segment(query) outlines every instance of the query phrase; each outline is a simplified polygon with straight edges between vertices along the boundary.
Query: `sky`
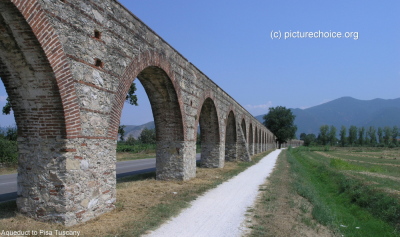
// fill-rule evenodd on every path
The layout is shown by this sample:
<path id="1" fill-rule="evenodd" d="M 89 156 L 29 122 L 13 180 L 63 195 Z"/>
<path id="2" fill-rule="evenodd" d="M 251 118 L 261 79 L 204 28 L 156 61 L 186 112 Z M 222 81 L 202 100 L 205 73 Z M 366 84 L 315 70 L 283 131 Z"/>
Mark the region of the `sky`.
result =
<path id="1" fill-rule="evenodd" d="M 282 106 L 289 108 L 307 108 L 345 96 L 349 96 L 363 100 L 369 100 L 377 98 L 390 99 L 400 98 L 400 13 L 400 1 L 354 0 L 320 1 L 302 0 L 253 0 L 249 1 L 207 0 L 198 1 L 176 0 L 120 0 L 121 3 L 192 63 L 255 116 L 267 113 L 269 107 Z M 120 124 L 139 125 L 153 120 L 149 100 L 137 79 L 139 107 L 125 105 Z M 0 88 L 0 107 L 5 103 L 6 94 L 4 88 Z M 7 125 L 9 118 L 0 115 L 0 126 Z M 314 32 L 305 37 L 304 32 Z"/>

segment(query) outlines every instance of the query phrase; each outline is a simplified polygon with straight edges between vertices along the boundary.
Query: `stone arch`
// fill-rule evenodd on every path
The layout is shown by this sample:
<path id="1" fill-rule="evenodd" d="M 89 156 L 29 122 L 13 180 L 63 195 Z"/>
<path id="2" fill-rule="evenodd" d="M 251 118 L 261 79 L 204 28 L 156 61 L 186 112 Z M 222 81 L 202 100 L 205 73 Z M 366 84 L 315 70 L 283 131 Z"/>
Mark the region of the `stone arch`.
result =
<path id="1" fill-rule="evenodd" d="M 231 161 L 236 160 L 237 156 L 237 148 L 236 143 L 237 143 L 236 122 L 235 116 L 233 112 L 234 111 L 230 111 L 227 118 L 226 122 L 225 147 L 225 160 L 227 161 Z"/>
<path id="2" fill-rule="evenodd" d="M 247 140 L 248 142 L 246 127 L 246 123 L 244 118 L 243 118 L 241 123 L 242 131 L 243 131 L 244 137 L 247 143 Z"/>
<path id="3" fill-rule="evenodd" d="M 248 138 L 249 142 L 249 152 L 251 156 L 254 155 L 254 147 L 253 128 L 252 124 L 250 122 L 249 129 L 249 140 Z"/>
<path id="4" fill-rule="evenodd" d="M 111 122 L 108 134 L 116 139 L 118 132 L 119 123 L 125 98 L 130 86 L 135 78 L 138 78 L 143 86 L 149 98 L 153 113 L 156 131 L 156 140 L 157 144 L 156 155 L 156 167 L 157 179 L 164 180 L 174 179 L 181 180 L 187 180 L 195 176 L 196 165 L 195 154 L 195 141 L 190 141 L 185 137 L 186 125 L 182 112 L 182 101 L 180 98 L 180 90 L 176 83 L 170 64 L 163 54 L 152 51 L 148 51 L 141 54 L 134 59 L 127 68 L 122 76 L 117 90 L 122 92 L 117 94 L 112 107 Z"/>
<path id="5" fill-rule="evenodd" d="M 200 128 L 201 144 L 201 164 L 203 167 L 214 168 L 222 168 L 224 163 L 223 157 L 221 154 L 220 137 L 219 126 L 219 122 L 217 110 L 213 100 L 209 97 L 205 99 L 201 108 L 199 119 Z"/>
<path id="6" fill-rule="evenodd" d="M 70 203 L 65 197 L 65 193 L 73 193 L 67 189 L 75 180 L 68 176 L 68 166 L 71 154 L 77 150 L 69 148 L 74 141 L 81 136 L 81 129 L 80 110 L 74 84 L 67 57 L 52 26 L 45 17 L 40 5 L 37 1 L 26 0 L 28 1 L 0 1 L 0 77 L 4 84 L 11 102 L 18 131 L 18 192 L 17 205 L 20 212 L 36 219 L 43 219 L 61 223 L 68 224 L 67 212 L 69 212 Z M 65 211 L 57 211 L 53 206 L 64 206 Z M 49 194 L 53 197 L 48 201 Z M 31 11 L 27 9 L 36 9 Z"/>

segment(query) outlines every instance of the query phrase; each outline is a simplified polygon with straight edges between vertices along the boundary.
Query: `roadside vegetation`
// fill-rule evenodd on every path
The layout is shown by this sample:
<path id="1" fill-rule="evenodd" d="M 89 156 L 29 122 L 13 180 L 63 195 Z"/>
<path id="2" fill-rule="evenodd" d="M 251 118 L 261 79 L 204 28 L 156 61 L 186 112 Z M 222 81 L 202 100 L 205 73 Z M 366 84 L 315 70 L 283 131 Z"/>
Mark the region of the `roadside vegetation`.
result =
<path id="1" fill-rule="evenodd" d="M 259 200 L 254 219 L 257 224 L 253 226 L 253 236 L 270 236 L 267 230 L 277 230 L 274 212 L 296 215 L 292 227 L 294 232 L 287 233 L 300 233 L 297 226 L 308 226 L 300 230 L 314 229 L 320 235 L 321 225 L 328 227 L 331 235 L 338 236 L 400 236 L 400 149 L 356 147 L 348 148 L 334 147 L 299 147 L 285 151 L 278 161 L 277 169 L 270 178 L 268 184 Z M 275 188 L 280 187 L 285 161 L 289 170 L 290 184 L 287 189 L 285 202 L 289 203 L 287 208 L 282 210 L 275 210 L 276 201 L 283 192 L 283 188 Z M 298 196 L 302 197 L 300 203 L 292 200 L 299 200 Z"/>
<path id="2" fill-rule="evenodd" d="M 308 134 L 304 133 L 300 134 L 300 139 L 304 141 L 304 146 L 329 146 L 352 147 L 383 147 L 394 148 L 400 146 L 400 141 L 399 143 L 398 137 L 400 134 L 399 128 L 397 126 L 389 127 L 389 126 L 374 128 L 376 127 L 371 126 L 367 128 L 363 127 L 350 126 L 349 128 L 342 126 L 339 131 L 335 126 L 323 125 L 320 127 L 320 131 L 318 135 L 312 133 Z"/>
<path id="3" fill-rule="evenodd" d="M 154 229 L 171 217 L 178 214 L 183 208 L 188 207 L 189 203 L 208 190 L 224 182 L 255 164 L 270 152 L 268 151 L 252 157 L 252 162 L 226 162 L 224 169 L 214 169 L 197 167 L 196 178 L 186 181 L 155 181 L 155 173 L 150 173 L 122 178 L 117 180 L 117 201 L 115 210 L 88 222 L 74 227 L 67 227 L 59 225 L 39 222 L 19 214 L 17 211 L 15 201 L 0 204 L 0 229 L 9 230 L 68 230 L 81 231 L 80 236 L 140 236 L 150 230 Z"/>
<path id="4" fill-rule="evenodd" d="M 16 172 L 17 162 L 18 157 L 17 150 L 18 152 L 17 143 L 17 132 L 16 128 L 11 127 L 7 127 L 9 128 L 0 129 L 0 174 L 4 173 L 11 173 Z"/>

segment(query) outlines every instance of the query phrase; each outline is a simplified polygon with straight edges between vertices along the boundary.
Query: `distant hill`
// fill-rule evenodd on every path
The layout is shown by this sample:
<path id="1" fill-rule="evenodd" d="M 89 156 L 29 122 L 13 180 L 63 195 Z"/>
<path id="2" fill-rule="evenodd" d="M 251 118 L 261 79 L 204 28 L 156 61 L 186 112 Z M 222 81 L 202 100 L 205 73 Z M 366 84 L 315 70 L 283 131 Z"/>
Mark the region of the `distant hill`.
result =
<path id="1" fill-rule="evenodd" d="M 125 139 L 129 137 L 129 135 L 131 135 L 136 139 L 139 137 L 144 128 L 151 129 L 155 128 L 154 122 L 152 121 L 142 125 L 124 125 L 126 126 L 124 130 L 125 130 L 125 135 L 124 137 Z"/>
<path id="2" fill-rule="evenodd" d="M 291 109 L 294 115 L 296 115 L 295 123 L 298 128 L 296 135 L 298 138 L 301 133 L 313 133 L 318 135 L 320 126 L 325 124 L 334 126 L 339 130 L 342 125 L 349 127 L 352 125 L 359 127 L 367 127 L 371 126 L 378 127 L 391 126 L 389 127 L 396 126 L 400 127 L 400 98 L 396 99 L 387 99 L 359 100 L 351 97 L 344 97 L 319 105 L 305 109 Z M 263 122 L 262 118 L 264 115 L 255 116 L 259 121 Z"/>

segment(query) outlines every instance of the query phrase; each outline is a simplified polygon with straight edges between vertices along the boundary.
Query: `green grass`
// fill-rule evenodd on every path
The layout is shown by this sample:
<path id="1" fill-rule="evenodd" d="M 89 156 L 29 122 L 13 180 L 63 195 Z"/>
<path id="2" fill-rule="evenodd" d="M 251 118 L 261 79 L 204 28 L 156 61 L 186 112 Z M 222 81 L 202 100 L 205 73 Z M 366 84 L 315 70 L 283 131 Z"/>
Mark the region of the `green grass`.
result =
<path id="1" fill-rule="evenodd" d="M 372 187 L 362 180 L 346 174 L 342 171 L 351 171 L 384 172 L 383 168 L 378 166 L 369 168 L 338 159 L 330 159 L 329 163 L 326 158 L 313 153 L 313 149 L 308 149 L 300 148 L 289 151 L 288 157 L 292 171 L 296 177 L 295 188 L 298 193 L 309 200 L 313 205 L 312 216 L 322 224 L 326 225 L 336 232 L 345 236 L 400 236 L 399 228 L 400 220 L 400 203 L 398 199 L 386 193 Z"/>

